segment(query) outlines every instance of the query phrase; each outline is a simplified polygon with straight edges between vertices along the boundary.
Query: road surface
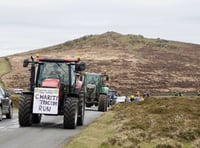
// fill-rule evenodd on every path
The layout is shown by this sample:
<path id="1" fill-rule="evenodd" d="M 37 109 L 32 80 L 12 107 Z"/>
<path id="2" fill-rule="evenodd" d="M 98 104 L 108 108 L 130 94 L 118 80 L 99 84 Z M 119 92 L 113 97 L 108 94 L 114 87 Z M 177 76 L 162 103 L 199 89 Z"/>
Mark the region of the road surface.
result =
<path id="1" fill-rule="evenodd" d="M 79 126 L 78 125 L 76 129 L 69 130 L 67 129 L 63 129 L 62 125 L 63 121 L 63 116 L 43 116 L 40 124 L 36 125 L 36 124 L 30 127 L 19 127 L 18 120 L 18 113 L 14 111 L 14 115 L 13 119 L 8 119 L 4 118 L 0 123 L 0 148 L 47 148 L 45 147 L 52 148 L 57 148 L 61 147 L 66 143 L 75 135 L 82 129 L 87 125 L 93 121 L 103 113 L 101 112 L 96 111 L 96 107 L 91 109 L 86 109 L 84 126 Z"/>

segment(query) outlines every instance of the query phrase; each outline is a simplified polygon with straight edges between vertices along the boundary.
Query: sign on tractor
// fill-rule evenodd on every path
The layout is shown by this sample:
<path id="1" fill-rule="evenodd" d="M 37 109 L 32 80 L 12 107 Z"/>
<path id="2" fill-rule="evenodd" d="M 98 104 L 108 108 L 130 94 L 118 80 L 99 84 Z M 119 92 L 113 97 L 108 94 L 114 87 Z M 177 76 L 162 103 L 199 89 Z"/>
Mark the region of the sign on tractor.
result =
<path id="1" fill-rule="evenodd" d="M 33 109 L 33 113 L 46 114 L 57 114 L 58 112 L 58 102 L 59 92 L 58 88 L 35 88 L 34 91 L 35 92 L 34 95 Z"/>

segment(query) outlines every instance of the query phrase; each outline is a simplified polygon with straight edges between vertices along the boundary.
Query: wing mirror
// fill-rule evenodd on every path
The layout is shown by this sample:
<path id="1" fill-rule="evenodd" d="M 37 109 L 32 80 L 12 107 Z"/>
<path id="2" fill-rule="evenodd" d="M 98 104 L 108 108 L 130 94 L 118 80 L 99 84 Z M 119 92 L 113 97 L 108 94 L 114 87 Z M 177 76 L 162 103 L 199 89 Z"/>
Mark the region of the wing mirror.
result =
<path id="1" fill-rule="evenodd" d="M 86 65 L 85 62 L 82 62 L 76 65 L 76 71 L 84 71 L 86 69 Z"/>
<path id="2" fill-rule="evenodd" d="M 27 67 L 29 63 L 29 59 L 24 59 L 23 66 L 23 67 Z"/>

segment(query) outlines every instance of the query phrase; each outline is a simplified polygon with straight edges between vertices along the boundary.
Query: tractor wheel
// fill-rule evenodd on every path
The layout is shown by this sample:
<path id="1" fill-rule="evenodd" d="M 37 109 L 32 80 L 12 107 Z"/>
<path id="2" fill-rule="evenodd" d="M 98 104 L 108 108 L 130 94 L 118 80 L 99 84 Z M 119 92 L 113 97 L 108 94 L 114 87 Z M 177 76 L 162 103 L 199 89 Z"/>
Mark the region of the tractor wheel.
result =
<path id="1" fill-rule="evenodd" d="M 21 95 L 19 102 L 19 108 L 18 115 L 19 125 L 23 127 L 24 126 L 31 126 L 32 124 L 32 97 L 34 96 L 30 95 L 27 95 L 28 94 L 24 95 Z"/>
<path id="2" fill-rule="evenodd" d="M 6 114 L 6 118 L 9 119 L 11 119 L 13 116 L 13 108 L 11 104 L 9 107 L 9 112 L 10 113 Z"/>
<path id="3" fill-rule="evenodd" d="M 79 100 L 78 107 L 78 114 L 77 125 L 83 125 L 84 121 L 85 109 L 85 104 L 84 93 L 80 92 Z"/>
<path id="4" fill-rule="evenodd" d="M 41 116 L 43 115 L 40 114 L 32 114 L 32 123 L 39 124 L 41 120 Z"/>
<path id="5" fill-rule="evenodd" d="M 100 95 L 99 98 L 98 111 L 103 111 L 103 112 L 107 111 L 108 104 L 108 100 L 107 95 Z"/>
<path id="6" fill-rule="evenodd" d="M 64 110 L 64 114 L 63 125 L 64 129 L 75 129 L 77 124 L 78 112 L 78 98 L 74 97 L 69 97 L 65 99 Z"/>
<path id="7" fill-rule="evenodd" d="M 0 105 L 0 121 L 2 121 L 2 107 Z"/>

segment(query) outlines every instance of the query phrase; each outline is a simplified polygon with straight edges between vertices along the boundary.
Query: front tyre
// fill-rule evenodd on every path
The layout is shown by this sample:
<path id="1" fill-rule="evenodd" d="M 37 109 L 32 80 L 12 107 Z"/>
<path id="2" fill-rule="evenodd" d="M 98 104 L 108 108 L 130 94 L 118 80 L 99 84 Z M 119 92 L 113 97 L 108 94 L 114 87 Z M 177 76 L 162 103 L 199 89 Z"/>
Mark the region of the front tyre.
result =
<path id="1" fill-rule="evenodd" d="M 85 104 L 84 93 L 81 92 L 79 97 L 79 101 L 78 105 L 79 103 L 78 110 L 78 114 L 77 125 L 83 125 L 84 121 L 85 111 Z"/>
<path id="2" fill-rule="evenodd" d="M 63 128 L 66 129 L 75 129 L 77 124 L 78 112 L 78 98 L 74 97 L 69 97 L 65 99 L 64 110 Z"/>
<path id="3" fill-rule="evenodd" d="M 98 111 L 102 111 L 103 112 L 107 111 L 108 104 L 108 100 L 107 95 L 101 94 L 99 97 Z"/>
<path id="4" fill-rule="evenodd" d="M 13 106 L 11 104 L 9 107 L 9 112 L 10 113 L 6 114 L 6 118 L 8 119 L 12 119 L 13 117 Z"/>
<path id="5" fill-rule="evenodd" d="M 24 94 L 26 95 L 21 95 L 20 97 L 19 104 L 19 108 L 18 115 L 19 125 L 23 127 L 24 126 L 31 126 L 32 124 L 32 98 L 33 96 L 29 94 Z"/>

